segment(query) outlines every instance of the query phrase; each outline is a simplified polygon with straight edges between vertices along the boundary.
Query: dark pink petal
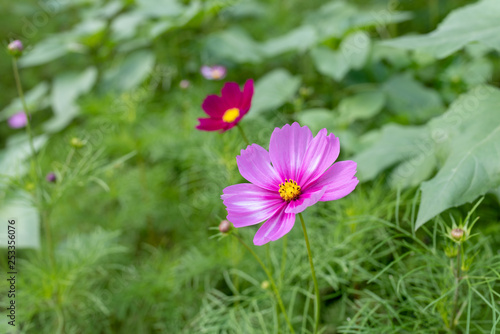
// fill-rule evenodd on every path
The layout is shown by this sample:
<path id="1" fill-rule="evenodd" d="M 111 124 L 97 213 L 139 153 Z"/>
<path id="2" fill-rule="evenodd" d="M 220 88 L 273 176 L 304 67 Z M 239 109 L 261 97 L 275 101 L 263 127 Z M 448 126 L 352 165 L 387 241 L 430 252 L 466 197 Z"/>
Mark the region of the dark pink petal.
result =
<path id="1" fill-rule="evenodd" d="M 243 89 L 243 95 L 240 106 L 240 111 L 241 109 L 242 114 L 246 114 L 249 110 L 251 106 L 252 99 L 254 92 L 254 83 L 252 79 L 250 79 L 246 81 L 246 82 Z"/>
<path id="2" fill-rule="evenodd" d="M 277 192 L 271 192 L 252 184 L 247 183 L 233 185 L 225 188 L 221 197 L 228 213 L 227 220 L 233 223 L 235 227 L 242 227 L 257 224 L 269 218 L 278 210 L 284 206 L 284 202 Z"/>
<path id="3" fill-rule="evenodd" d="M 222 89 L 221 92 L 222 99 L 223 99 L 228 107 L 229 108 L 240 108 L 243 95 L 241 92 L 238 84 L 234 82 L 227 82 Z"/>
<path id="4" fill-rule="evenodd" d="M 271 160 L 274 167 L 279 174 L 282 180 L 287 179 L 291 179 L 297 181 L 302 163 L 308 146 L 312 138 L 312 133 L 308 127 L 302 127 L 296 122 L 291 125 L 286 124 L 283 128 L 275 128 L 271 136 L 269 150 Z"/>
<path id="5" fill-rule="evenodd" d="M 318 190 L 314 192 L 311 191 L 301 194 L 298 199 L 291 201 L 288 205 L 285 210 L 286 213 L 292 213 L 296 214 L 302 212 L 308 207 L 313 205 L 320 201 L 322 197 L 325 193 L 327 189 L 326 187 Z"/>
<path id="6" fill-rule="evenodd" d="M 267 190 L 278 192 L 279 190 L 280 179 L 278 174 L 271 165 L 268 151 L 256 144 L 252 144 L 245 149 L 241 151 L 241 155 L 236 158 L 240 174 L 248 181 L 262 188 L 269 189 Z"/>
<path id="7" fill-rule="evenodd" d="M 195 127 L 198 129 L 204 131 L 215 131 L 224 129 L 226 125 L 221 119 L 207 118 L 200 118 L 197 120 L 201 123 Z"/>
<path id="8" fill-rule="evenodd" d="M 221 119 L 227 109 L 229 109 L 226 104 L 222 98 L 216 95 L 210 95 L 205 98 L 205 99 L 202 104 L 202 108 L 208 115 L 212 117 Z"/>
<path id="9" fill-rule="evenodd" d="M 326 191 L 320 200 L 325 201 L 337 200 L 347 195 L 353 191 L 358 183 L 359 182 L 355 176 L 357 164 L 353 161 L 342 161 L 333 164 L 318 180 L 312 183 L 306 191 L 310 191 L 314 192 L 326 187 Z"/>
<path id="10" fill-rule="evenodd" d="M 338 156 L 340 151 L 340 147 L 339 140 L 333 134 L 327 135 L 327 129 L 322 129 L 310 143 L 308 147 L 304 158 L 302 164 L 300 172 L 300 176 L 297 181 L 303 188 L 307 188 L 310 183 L 316 180 L 334 163 Z"/>
<path id="11" fill-rule="evenodd" d="M 286 234 L 293 228 L 295 220 L 295 214 L 291 213 L 285 213 L 284 208 L 278 211 L 263 224 L 259 229 L 255 235 L 253 240 L 254 244 L 259 246 L 278 239 Z"/>

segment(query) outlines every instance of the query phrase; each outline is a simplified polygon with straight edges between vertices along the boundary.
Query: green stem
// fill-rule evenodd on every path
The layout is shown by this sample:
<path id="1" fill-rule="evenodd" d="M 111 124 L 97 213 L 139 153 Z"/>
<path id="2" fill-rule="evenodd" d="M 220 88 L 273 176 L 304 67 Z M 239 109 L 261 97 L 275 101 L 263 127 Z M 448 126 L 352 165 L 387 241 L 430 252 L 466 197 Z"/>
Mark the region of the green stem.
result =
<path id="1" fill-rule="evenodd" d="M 461 244 L 458 244 L 457 256 L 455 276 L 455 286 L 456 284 L 453 300 L 453 308 L 450 321 L 450 330 L 454 330 L 456 324 L 456 320 L 458 309 L 458 304 L 459 286 L 461 279 Z"/>
<path id="2" fill-rule="evenodd" d="M 37 206 L 39 210 L 41 224 L 45 229 L 50 261 L 54 266 L 54 257 L 52 245 L 52 240 L 48 218 L 48 213 L 44 209 L 44 198 L 41 179 L 42 181 L 41 171 L 38 164 L 37 153 L 34 146 L 33 134 L 31 124 L 31 116 L 24 95 L 21 82 L 16 58 L 13 58 L 13 70 L 18 94 L 27 117 L 26 130 L 28 137 L 29 144 L 31 152 L 31 170 L 33 171 L 36 185 L 36 194 Z"/>
<path id="3" fill-rule="evenodd" d="M 247 146 L 251 144 L 250 143 L 245 134 L 243 128 L 239 125 L 241 124 L 237 124 L 237 127 L 243 139 L 247 145 Z"/>
<path id="4" fill-rule="evenodd" d="M 241 244 L 250 252 L 260 265 L 266 274 L 271 284 L 271 286 L 274 292 L 280 308 L 284 316 L 288 326 L 291 333 L 295 333 L 287 314 L 286 310 L 282 301 L 281 297 L 274 280 L 270 272 L 258 255 L 242 240 L 240 236 L 233 232 L 232 235 L 236 237 Z"/>
<path id="5" fill-rule="evenodd" d="M 312 254 L 306 228 L 303 217 L 301 213 L 299 213 L 299 217 L 301 222 L 306 244 L 308 255 L 314 286 L 316 298 L 315 309 L 315 317 L 314 332 L 312 333 L 317 333 L 319 325 L 320 302 L 320 297 L 318 285 L 315 272 L 313 261 Z"/>

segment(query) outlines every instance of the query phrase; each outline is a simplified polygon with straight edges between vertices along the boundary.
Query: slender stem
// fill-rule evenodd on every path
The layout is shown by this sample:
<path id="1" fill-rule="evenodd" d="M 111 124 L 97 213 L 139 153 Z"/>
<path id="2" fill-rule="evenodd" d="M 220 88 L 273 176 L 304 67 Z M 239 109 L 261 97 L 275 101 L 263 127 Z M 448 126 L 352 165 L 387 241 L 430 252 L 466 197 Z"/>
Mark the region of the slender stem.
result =
<path id="1" fill-rule="evenodd" d="M 36 187 L 36 194 L 37 206 L 39 210 L 41 223 L 45 230 L 50 260 L 52 265 L 55 263 L 52 245 L 52 238 L 50 230 L 50 225 L 48 219 L 48 212 L 45 211 L 44 206 L 44 198 L 41 179 L 42 181 L 41 171 L 38 164 L 37 153 L 34 146 L 33 134 L 31 124 L 31 116 L 24 95 L 21 82 L 16 58 L 14 56 L 13 61 L 13 69 L 16 86 L 24 111 L 27 117 L 26 129 L 31 153 L 31 168 L 34 172 Z"/>
<path id="2" fill-rule="evenodd" d="M 281 297 L 274 280 L 270 272 L 258 255 L 242 240 L 240 236 L 233 232 L 232 235 L 236 237 L 241 244 L 250 252 L 260 265 L 266 274 L 271 284 L 271 286 L 274 292 L 280 308 L 284 316 L 288 326 L 291 333 L 295 333 L 287 314 L 286 310 L 282 301 Z"/>
<path id="3" fill-rule="evenodd" d="M 280 271 L 279 282 L 279 288 L 281 289 L 283 282 L 285 269 L 286 267 L 286 259 L 287 241 L 287 234 L 285 234 L 282 239 L 284 239 L 283 240 L 282 259 Z"/>
<path id="4" fill-rule="evenodd" d="M 243 139 L 247 145 L 247 146 L 251 144 L 250 143 L 244 132 L 243 128 L 239 125 L 241 124 L 237 124 L 237 127 Z"/>
<path id="5" fill-rule="evenodd" d="M 461 279 L 461 244 L 459 243 L 458 245 L 457 256 L 455 276 L 455 286 L 456 284 L 453 300 L 453 308 L 450 321 L 450 328 L 452 331 L 455 327 L 458 309 L 458 304 L 459 286 Z"/>
<path id="6" fill-rule="evenodd" d="M 306 228 L 303 217 L 301 213 L 299 213 L 299 217 L 301 222 L 306 244 L 308 255 L 314 286 L 316 298 L 315 309 L 315 317 L 314 332 L 312 333 L 317 333 L 319 325 L 320 302 L 320 297 L 318 285 L 317 281 L 314 267 L 312 254 Z"/>

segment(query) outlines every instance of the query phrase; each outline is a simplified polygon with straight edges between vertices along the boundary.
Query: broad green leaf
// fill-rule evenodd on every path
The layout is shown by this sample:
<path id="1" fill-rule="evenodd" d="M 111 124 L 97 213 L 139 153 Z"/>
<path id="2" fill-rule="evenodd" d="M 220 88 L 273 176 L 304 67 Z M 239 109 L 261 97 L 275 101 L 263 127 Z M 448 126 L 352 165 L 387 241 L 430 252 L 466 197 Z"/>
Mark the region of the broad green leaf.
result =
<path id="1" fill-rule="evenodd" d="M 260 44 L 256 42 L 244 31 L 240 29 L 229 29 L 209 36 L 204 44 L 207 51 L 213 58 L 223 60 L 229 60 L 238 63 L 257 63 L 261 61 L 263 55 Z"/>
<path id="2" fill-rule="evenodd" d="M 8 236 L 7 232 L 8 230 L 9 220 L 13 220 L 16 223 L 9 225 L 15 227 L 16 235 L 16 247 L 21 248 L 32 248 L 36 249 L 40 248 L 40 236 L 39 217 L 37 209 L 34 206 L 30 195 L 22 191 L 18 191 L 14 196 L 1 200 L 0 209 L 0 217 L 2 217 L 0 224 L 0 247 L 5 249 L 7 246 Z"/>
<path id="3" fill-rule="evenodd" d="M 371 42 L 370 38 L 367 33 L 362 31 L 358 31 L 350 34 L 345 37 L 341 42 L 339 51 L 342 55 L 347 63 L 350 69 L 361 69 L 365 64 L 371 49 Z"/>
<path id="4" fill-rule="evenodd" d="M 430 177 L 434 171 L 437 165 L 437 160 L 433 150 L 423 150 L 416 155 L 416 156 L 401 163 L 394 169 L 390 175 L 389 180 L 390 186 L 393 188 L 403 188 L 414 187 L 419 185 Z"/>
<path id="5" fill-rule="evenodd" d="M 26 161 L 32 154 L 27 135 L 22 134 L 9 137 L 5 148 L 0 153 L 0 175 L 10 177 L 19 177 L 25 174 L 27 170 Z M 44 146 L 48 138 L 47 134 L 33 138 L 33 145 L 35 150 L 38 151 Z"/>
<path id="6" fill-rule="evenodd" d="M 333 111 L 328 109 L 320 108 L 315 108 L 313 109 L 308 109 L 302 111 L 296 115 L 297 119 L 301 125 L 305 125 L 309 127 L 314 132 L 316 132 L 323 128 L 332 129 L 336 124 L 336 118 Z"/>
<path id="7" fill-rule="evenodd" d="M 134 88 L 143 82 L 153 69 L 155 61 L 155 54 L 150 50 L 139 50 L 129 54 L 116 66 L 105 72 L 102 84 L 106 90 L 111 91 L 123 92 Z"/>
<path id="8" fill-rule="evenodd" d="M 414 79 L 410 73 L 394 76 L 383 85 L 383 89 L 386 93 L 388 98 L 388 106 L 390 110 L 396 114 L 404 115 L 412 121 L 419 121 L 426 120 L 435 115 L 442 113 L 444 107 L 438 92 L 432 89 L 426 87 Z"/>
<path id="9" fill-rule="evenodd" d="M 293 51 L 303 52 L 311 47 L 316 44 L 317 38 L 316 31 L 310 26 L 304 25 L 306 26 L 301 26 L 280 37 L 271 39 L 265 42 L 262 46 L 262 51 L 268 56 L 275 56 L 286 52 Z"/>
<path id="10" fill-rule="evenodd" d="M 31 113 L 35 112 L 44 108 L 48 105 L 46 97 L 47 97 L 49 86 L 46 82 L 41 82 L 36 86 L 25 94 L 25 100 L 30 112 Z M 21 102 L 19 98 L 16 98 L 6 107 L 0 112 L 0 120 L 1 122 L 20 110 L 24 109 Z"/>
<path id="11" fill-rule="evenodd" d="M 337 81 L 342 80 L 349 70 L 349 66 L 347 62 L 341 53 L 337 52 L 325 47 L 318 47 L 311 50 L 311 55 L 313 59 L 316 69 L 322 74 L 330 77 Z"/>
<path id="12" fill-rule="evenodd" d="M 449 14 L 438 27 L 436 30 L 426 35 L 402 37 L 387 41 L 385 44 L 395 47 L 416 50 L 422 50 L 431 54 L 438 58 L 444 58 L 461 49 L 468 44 L 472 42 L 479 42 L 495 50 L 500 51 L 500 8 L 500 2 L 496 0 L 483 0 L 456 10 Z"/>
<path id="13" fill-rule="evenodd" d="M 416 223 L 416 229 L 438 214 L 449 208 L 473 201 L 478 197 L 500 186 L 500 91 L 495 88 L 488 87 L 482 90 L 472 90 L 451 106 L 449 111 L 434 123 L 434 132 L 441 130 L 443 134 L 452 134 L 442 136 L 442 145 L 450 150 L 445 162 L 435 177 L 421 185 L 422 195 L 420 208 Z"/>
<path id="14" fill-rule="evenodd" d="M 292 98 L 297 91 L 301 83 L 301 78 L 297 76 L 293 76 L 287 71 L 283 69 L 276 69 L 267 74 L 256 82 L 255 87 L 255 92 L 250 111 L 247 117 L 253 117 L 261 112 L 275 109 L 280 107 Z"/>
<path id="15" fill-rule="evenodd" d="M 351 123 L 358 119 L 367 119 L 371 118 L 381 111 L 386 101 L 385 94 L 381 91 L 373 91 L 371 92 L 359 93 L 359 94 L 342 99 L 339 104 L 338 108 L 342 122 L 345 123 Z"/>
<path id="16" fill-rule="evenodd" d="M 78 72 L 67 72 L 55 78 L 53 85 L 51 98 L 52 108 L 54 112 L 54 117 L 46 123 L 44 125 L 45 130 L 51 132 L 56 132 L 68 125 L 79 112 L 79 108 L 76 102 L 77 98 L 83 94 L 87 93 L 94 85 L 97 78 L 97 71 L 95 67 L 90 67 L 80 73 Z"/>
<path id="17" fill-rule="evenodd" d="M 424 126 L 405 126 L 390 124 L 383 127 L 380 137 L 371 147 L 358 154 L 352 159 L 358 163 L 358 178 L 362 181 L 372 180 L 380 173 L 387 168 L 394 166 L 395 164 L 414 159 L 422 154 L 426 154 L 428 150 L 433 150 L 434 146 L 428 147 L 422 145 L 428 137 L 428 129 Z"/>
<path id="18" fill-rule="evenodd" d="M 339 50 L 335 51 L 325 47 L 320 46 L 311 50 L 311 55 L 318 71 L 322 74 L 330 77 L 337 81 L 341 81 L 351 69 L 361 69 L 365 64 L 370 51 L 371 42 L 367 34 L 363 32 L 357 32 L 347 36 L 340 44 Z"/>
<path id="19" fill-rule="evenodd" d="M 73 37 L 68 34 L 63 34 L 48 38 L 36 44 L 32 49 L 25 52 L 19 60 L 19 67 L 28 67 L 40 65 L 57 59 L 71 52 L 85 52 L 86 48 L 82 45 L 75 42 Z"/>

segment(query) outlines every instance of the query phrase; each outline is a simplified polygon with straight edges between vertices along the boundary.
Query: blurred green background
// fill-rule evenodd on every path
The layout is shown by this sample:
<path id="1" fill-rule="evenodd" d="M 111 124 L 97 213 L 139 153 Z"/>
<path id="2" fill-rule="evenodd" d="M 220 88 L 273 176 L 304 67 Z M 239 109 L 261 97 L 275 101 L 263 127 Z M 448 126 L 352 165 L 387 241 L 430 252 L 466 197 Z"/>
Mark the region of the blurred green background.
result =
<path id="1" fill-rule="evenodd" d="M 200 106 L 207 94 L 218 94 L 225 81 L 243 82 L 252 77 L 257 83 L 251 111 L 241 123 L 250 140 L 266 148 L 273 129 L 296 120 L 316 131 L 325 127 L 341 139 L 341 160 L 356 160 L 361 183 L 351 195 L 338 201 L 318 204 L 305 212 L 322 296 L 321 327 L 324 333 L 493 333 L 500 328 L 500 243 L 499 206 L 500 186 L 499 39 L 500 5 L 494 1 L 375 1 L 225 0 L 201 1 L 177 0 L 95 1 L 3 1 L 0 19 L 3 45 L 20 38 L 26 49 L 19 61 L 22 84 L 26 92 L 38 154 L 38 168 L 31 167 L 25 129 L 11 129 L 5 121 L 20 108 L 9 53 L 0 51 L 1 90 L 0 97 L 0 215 L 3 227 L 10 216 L 25 224 L 17 251 L 16 327 L 9 326 L 3 312 L 0 331 L 10 333 L 287 333 L 287 327 L 276 306 L 265 275 L 249 253 L 232 236 L 221 236 L 216 228 L 227 215 L 219 195 L 226 186 L 244 181 L 238 172 L 235 157 L 246 146 L 235 129 L 222 134 L 196 131 L 197 118 L 205 116 Z M 274 273 L 296 333 L 311 333 L 313 320 L 313 292 L 301 229 L 296 226 L 287 238 L 263 247 L 252 246 Z M 460 247 L 449 237 L 449 228 L 481 217 Z M 227 67 L 227 77 L 221 81 L 203 79 L 199 67 L 216 64 Z M 7 250 L 2 247 L 1 306 L 8 306 Z M 257 227 L 246 227 L 237 231 L 249 245 Z M 57 174 L 56 184 L 44 180 L 48 172 Z M 457 277 L 457 250 L 463 276 Z M 188 88 L 179 87 L 182 80 L 189 80 Z M 470 210 L 483 197 L 476 211 Z"/>

